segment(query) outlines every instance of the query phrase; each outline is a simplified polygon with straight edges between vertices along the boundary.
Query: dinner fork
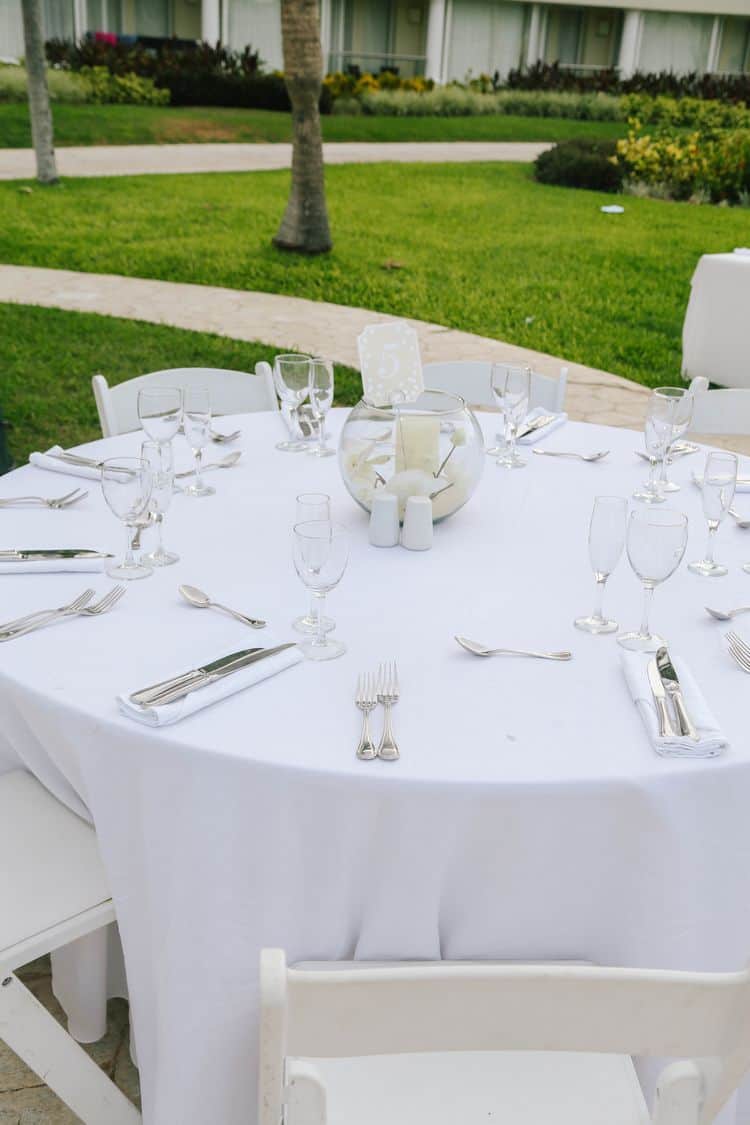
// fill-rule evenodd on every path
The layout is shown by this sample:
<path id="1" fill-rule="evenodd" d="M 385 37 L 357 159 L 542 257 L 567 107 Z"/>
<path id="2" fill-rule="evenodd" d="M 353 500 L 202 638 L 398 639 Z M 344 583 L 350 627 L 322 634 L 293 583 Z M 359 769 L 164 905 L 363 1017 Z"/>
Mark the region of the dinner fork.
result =
<path id="1" fill-rule="evenodd" d="M 728 644 L 729 652 L 743 671 L 750 673 L 750 648 L 742 639 L 738 634 L 733 631 L 729 631 L 725 636 Z"/>
<path id="2" fill-rule="evenodd" d="M 17 504 L 36 503 L 51 509 L 63 509 L 69 507 L 88 496 L 88 492 L 77 488 L 62 496 L 55 498 L 47 498 L 39 496 L 28 496 L 0 498 L 0 507 L 9 507 Z"/>
<path id="3" fill-rule="evenodd" d="M 92 589 L 87 589 L 69 604 L 53 609 L 37 611 L 6 623 L 0 626 L 0 640 L 7 639 L 15 635 L 17 630 L 26 626 L 53 620 L 57 617 L 76 612 L 88 603 L 95 593 Z"/>
<path id="4" fill-rule="evenodd" d="M 219 444 L 231 442 L 237 439 L 241 436 L 241 429 L 228 434 L 223 434 L 212 429 L 208 432 L 212 442 Z"/>
<path id="5" fill-rule="evenodd" d="M 358 677 L 355 701 L 356 707 L 361 711 L 363 716 L 361 736 L 356 752 L 357 758 L 361 760 L 372 760 L 378 756 L 378 751 L 371 737 L 369 721 L 369 713 L 376 708 L 378 703 L 378 696 L 375 683 L 375 677 L 371 674 L 365 674 Z"/>
<path id="6" fill-rule="evenodd" d="M 380 664 L 377 689 L 377 698 L 384 706 L 384 727 L 378 750 L 378 757 L 384 760 L 396 760 L 401 756 L 392 729 L 392 707 L 399 701 L 399 690 L 396 665 L 392 662 L 387 664 Z"/>
<path id="7" fill-rule="evenodd" d="M 11 630 L 0 632 L 0 641 L 10 640 L 41 627 L 60 617 L 79 616 L 98 616 L 111 610 L 122 597 L 126 590 L 125 586 L 119 585 L 112 588 L 99 602 L 92 604 L 87 604 L 94 591 L 87 591 L 88 596 L 82 604 L 72 603 L 63 613 L 56 613 L 53 617 L 49 616 L 32 621 Z M 79 603 L 83 599 L 78 599 Z"/>

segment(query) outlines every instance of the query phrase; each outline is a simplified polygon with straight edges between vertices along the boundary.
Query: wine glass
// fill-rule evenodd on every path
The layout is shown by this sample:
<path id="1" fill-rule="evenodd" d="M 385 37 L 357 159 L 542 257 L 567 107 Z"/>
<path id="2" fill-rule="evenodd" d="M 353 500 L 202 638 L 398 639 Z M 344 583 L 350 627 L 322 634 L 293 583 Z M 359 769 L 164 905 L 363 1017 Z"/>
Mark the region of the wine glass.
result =
<path id="1" fill-rule="evenodd" d="M 182 391 L 177 387 L 149 387 L 138 390 L 137 403 L 138 416 L 144 431 L 149 439 L 162 445 L 169 442 L 178 433 L 182 420 Z"/>
<path id="2" fill-rule="evenodd" d="M 336 586 L 342 577 L 347 565 L 349 552 L 349 535 L 345 528 L 329 521 L 307 521 L 294 526 L 294 565 L 301 580 L 313 593 L 316 603 L 317 631 L 311 639 L 300 644 L 300 648 L 309 659 L 324 660 L 338 657 L 346 651 L 346 645 L 327 636 L 323 623 L 326 594 Z"/>
<path id="3" fill-rule="evenodd" d="M 326 457 L 334 455 L 335 451 L 326 445 L 325 424 L 326 416 L 333 402 L 334 392 L 334 371 L 332 362 L 321 358 L 313 358 L 310 365 L 309 397 L 314 421 L 317 426 L 317 443 L 308 450 L 311 455 L 319 457 Z"/>
<path id="4" fill-rule="evenodd" d="M 626 540 L 626 550 L 631 567 L 643 584 L 644 590 L 643 614 L 639 630 L 620 634 L 617 638 L 618 643 L 629 651 L 653 652 L 666 643 L 663 639 L 649 632 L 649 611 L 655 587 L 670 577 L 680 564 L 686 550 L 688 521 L 684 514 L 670 509 L 639 509 L 631 513 L 628 524 Z"/>
<path id="5" fill-rule="evenodd" d="M 496 460 L 498 466 L 511 469 L 523 467 L 526 463 L 518 454 L 515 447 L 517 431 L 528 410 L 531 372 L 529 366 L 520 366 L 494 362 L 491 369 L 491 389 L 504 418 L 506 438 L 506 448 Z"/>
<path id="6" fill-rule="evenodd" d="M 275 357 L 273 372 L 274 381 L 279 398 L 289 414 L 292 424 L 296 422 L 297 411 L 310 391 L 312 357 L 301 354 L 284 354 Z M 298 440 L 287 440 L 275 444 L 278 450 L 294 452 L 304 450 L 308 448 L 305 442 Z"/>
<path id="7" fill-rule="evenodd" d="M 168 442 L 161 444 L 154 441 L 142 442 L 141 451 L 142 459 L 147 462 L 152 474 L 153 483 L 149 511 L 155 515 L 158 532 L 158 544 L 154 551 L 142 557 L 142 562 L 157 567 L 171 565 L 179 561 L 179 554 L 165 550 L 163 543 L 163 525 L 164 517 L 170 505 L 174 492 L 174 458 L 172 444 Z"/>
<path id="8" fill-rule="evenodd" d="M 313 521 L 330 521 L 330 498 L 327 494 L 319 493 L 306 493 L 296 496 L 296 513 L 295 524 L 299 524 Z M 310 634 L 315 633 L 319 626 L 317 618 L 317 605 L 315 597 L 311 592 L 309 613 L 296 618 L 293 622 L 293 628 L 299 632 Z M 329 617 L 323 617 L 323 627 L 326 632 L 335 629 L 335 622 Z"/>
<path id="9" fill-rule="evenodd" d="M 667 446 L 671 440 L 677 400 L 653 391 L 649 400 L 644 429 L 644 441 L 650 464 L 650 471 L 647 483 L 633 494 L 633 498 L 649 504 L 663 503 L 665 499 L 660 490 L 658 478 L 658 471 L 663 462 Z"/>
<path id="10" fill-rule="evenodd" d="M 211 417 L 210 392 L 206 387 L 185 387 L 183 394 L 184 433 L 195 459 L 195 480 L 183 489 L 183 493 L 196 497 L 208 496 L 215 494 L 215 488 L 204 483 L 201 474 L 202 453 L 210 439 Z"/>
<path id="11" fill-rule="evenodd" d="M 141 458 L 131 457 L 119 457 L 105 460 L 101 468 L 101 479 L 103 496 L 112 513 L 125 524 L 127 533 L 127 546 L 123 562 L 109 565 L 106 569 L 107 574 L 115 578 L 129 580 L 144 578 L 153 573 L 150 566 L 137 562 L 134 556 L 132 544 L 139 519 L 148 508 L 153 484 L 152 474 L 147 462 Z"/>
<path id="12" fill-rule="evenodd" d="M 669 455 L 672 446 L 686 434 L 691 424 L 694 401 L 693 396 L 687 388 L 681 387 L 660 387 L 653 392 L 656 396 L 673 400 L 675 404 L 671 435 L 667 443 L 658 485 L 662 494 L 679 491 L 681 486 L 671 481 L 667 478 L 667 465 L 671 463 Z"/>
<path id="13" fill-rule="evenodd" d="M 688 570 L 704 576 L 724 576 L 729 572 L 725 566 L 715 563 L 713 558 L 714 538 L 717 530 L 732 503 L 736 487 L 738 460 L 736 455 L 726 452 L 712 452 L 707 455 L 702 484 L 702 499 L 704 514 L 708 524 L 708 538 L 705 558 L 688 564 Z"/>
<path id="14" fill-rule="evenodd" d="M 588 543 L 590 563 L 595 576 L 597 593 L 594 610 L 590 616 L 575 619 L 574 624 L 577 628 L 595 634 L 610 633 L 617 630 L 619 623 L 603 616 L 602 608 L 604 589 L 607 580 L 619 561 L 624 545 L 628 501 L 624 498 L 609 496 L 595 497 L 590 523 Z"/>

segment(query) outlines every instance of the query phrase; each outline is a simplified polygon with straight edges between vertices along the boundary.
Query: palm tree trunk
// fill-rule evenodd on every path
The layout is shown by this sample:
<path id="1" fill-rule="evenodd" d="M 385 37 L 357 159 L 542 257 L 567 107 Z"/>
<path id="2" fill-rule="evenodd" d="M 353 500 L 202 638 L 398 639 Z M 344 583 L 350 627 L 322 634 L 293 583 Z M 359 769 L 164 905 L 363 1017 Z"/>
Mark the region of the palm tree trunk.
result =
<path id="1" fill-rule="evenodd" d="M 53 140 L 53 130 L 46 73 L 46 65 L 42 19 L 42 0 L 22 0 L 22 4 L 28 93 L 33 143 L 36 155 L 37 177 L 41 184 L 54 184 L 58 182 Z"/>
<path id="2" fill-rule="evenodd" d="M 285 79 L 292 106 L 293 130 L 292 180 L 289 201 L 279 230 L 273 241 L 277 247 L 312 254 L 324 253 L 332 248 L 325 198 L 323 157 L 319 105 L 322 77 L 322 59 L 318 0 L 281 0 L 282 32 Z"/>

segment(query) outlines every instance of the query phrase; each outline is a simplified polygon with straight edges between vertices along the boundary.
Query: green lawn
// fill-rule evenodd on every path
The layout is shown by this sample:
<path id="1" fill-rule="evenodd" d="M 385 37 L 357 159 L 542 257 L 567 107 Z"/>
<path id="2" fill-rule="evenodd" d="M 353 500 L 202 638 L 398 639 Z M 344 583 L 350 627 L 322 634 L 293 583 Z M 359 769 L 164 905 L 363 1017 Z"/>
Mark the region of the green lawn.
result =
<path id="1" fill-rule="evenodd" d="M 19 463 L 33 450 L 45 449 L 55 442 L 71 445 L 101 436 L 90 383 L 92 373 L 103 370 L 111 384 L 147 371 L 177 366 L 211 366 L 252 371 L 257 360 L 273 360 L 275 349 L 200 333 L 88 314 L 0 303 L 0 354 L 3 360 L 0 381 L 0 407 L 13 426 L 8 435 L 12 454 Z M 345 367 L 337 367 L 337 403 L 354 403 L 358 397 L 359 376 Z"/>
<path id="2" fill-rule="evenodd" d="M 527 165 L 338 166 L 327 169 L 329 204 L 335 247 L 330 255 L 313 259 L 279 252 L 270 245 L 286 200 L 289 178 L 286 172 L 222 175 L 67 180 L 60 189 L 36 189 L 25 195 L 16 183 L 0 183 L 0 261 L 210 284 L 290 294 L 417 317 L 548 352 L 651 384 L 674 382 L 679 374 L 682 324 L 693 270 L 701 253 L 730 249 L 747 241 L 748 211 L 622 197 L 624 215 L 603 215 L 598 208 L 612 196 L 536 184 Z"/>
<path id="3" fill-rule="evenodd" d="M 152 143 L 223 142 L 274 142 L 291 140 L 291 123 L 289 114 L 273 111 L 220 108 L 73 105 L 55 104 L 53 108 L 56 142 L 59 146 Z M 557 118 L 498 116 L 451 118 L 428 118 L 358 117 L 329 115 L 323 118 L 324 139 L 330 141 L 535 141 L 556 141 L 578 136 L 617 137 L 624 134 L 625 124 L 618 122 L 588 122 Z M 29 147 L 31 139 L 27 107 L 23 104 L 0 103 L 0 147 Z"/>

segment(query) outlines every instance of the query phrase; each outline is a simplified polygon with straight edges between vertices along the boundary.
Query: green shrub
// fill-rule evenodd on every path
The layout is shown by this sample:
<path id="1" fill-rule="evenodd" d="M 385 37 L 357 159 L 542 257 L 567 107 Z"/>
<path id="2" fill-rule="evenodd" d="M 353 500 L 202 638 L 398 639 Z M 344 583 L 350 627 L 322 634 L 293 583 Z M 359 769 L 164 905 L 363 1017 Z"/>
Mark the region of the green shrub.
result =
<path id="1" fill-rule="evenodd" d="M 87 86 L 75 75 L 65 71 L 48 69 L 48 85 L 51 101 L 72 104 L 79 104 L 90 100 Z M 0 65 L 0 102 L 25 102 L 27 98 L 27 77 L 25 67 Z"/>
<path id="2" fill-rule="evenodd" d="M 616 158 L 616 141 L 593 139 L 574 139 L 562 142 L 539 155 L 535 163 L 535 178 L 541 183 L 609 192 L 617 192 L 622 188 L 624 170 Z"/>
<path id="3" fill-rule="evenodd" d="M 636 119 L 642 124 L 652 124 L 669 128 L 698 128 L 704 133 L 713 133 L 722 129 L 750 128 L 750 111 L 744 102 L 729 103 L 692 97 L 675 98 L 664 96 L 652 97 L 646 94 L 629 94 L 620 99 L 625 119 Z"/>
<path id="4" fill-rule="evenodd" d="M 688 134 L 663 132 L 652 136 L 634 121 L 627 137 L 616 142 L 617 160 L 630 189 L 640 194 L 650 194 L 660 198 L 718 203 L 745 204 L 750 188 L 750 129 L 719 131 L 712 135 L 696 132 Z"/>
<path id="5" fill-rule="evenodd" d="M 392 116 L 435 116 L 512 115 L 573 118 L 585 120 L 624 120 L 618 98 L 603 94 L 583 94 L 517 90 L 504 90 L 493 93 L 483 93 L 455 84 L 421 92 L 414 91 L 364 90 L 360 96 L 365 114 Z"/>
<path id="6" fill-rule="evenodd" d="M 119 75 L 110 73 L 105 67 L 83 67 L 79 73 L 82 81 L 86 84 L 89 90 L 89 101 L 98 104 L 120 104 L 163 105 L 170 103 L 170 90 L 157 88 L 154 83 L 153 79 L 140 77 L 134 74 Z"/>

